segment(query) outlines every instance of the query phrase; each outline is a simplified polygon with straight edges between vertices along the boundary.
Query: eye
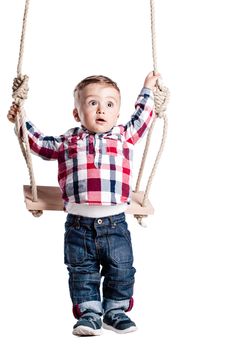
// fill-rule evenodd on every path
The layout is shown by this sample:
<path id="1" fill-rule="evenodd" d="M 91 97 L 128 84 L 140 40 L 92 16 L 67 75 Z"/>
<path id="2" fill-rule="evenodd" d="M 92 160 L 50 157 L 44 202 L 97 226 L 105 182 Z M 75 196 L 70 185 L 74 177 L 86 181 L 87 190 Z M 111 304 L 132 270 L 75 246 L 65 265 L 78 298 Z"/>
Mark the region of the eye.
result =
<path id="1" fill-rule="evenodd" d="M 96 106 L 97 102 L 98 101 L 92 100 L 87 103 L 92 106 Z"/>
<path id="2" fill-rule="evenodd" d="M 113 102 L 109 101 L 107 104 L 108 107 L 112 108 L 114 106 Z"/>

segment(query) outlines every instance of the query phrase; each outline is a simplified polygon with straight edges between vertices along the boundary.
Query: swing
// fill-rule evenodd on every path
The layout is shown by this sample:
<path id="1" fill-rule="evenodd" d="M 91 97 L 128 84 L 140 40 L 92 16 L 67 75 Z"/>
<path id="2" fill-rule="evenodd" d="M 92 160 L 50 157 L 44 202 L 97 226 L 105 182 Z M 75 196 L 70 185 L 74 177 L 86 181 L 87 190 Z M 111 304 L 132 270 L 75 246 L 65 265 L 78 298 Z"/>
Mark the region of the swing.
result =
<path id="1" fill-rule="evenodd" d="M 52 186 L 38 186 L 36 185 L 30 149 L 25 122 L 24 102 L 27 97 L 28 89 L 28 76 L 22 74 L 22 66 L 26 28 L 29 5 L 30 0 L 26 0 L 25 4 L 19 54 L 17 69 L 17 78 L 14 79 L 12 96 L 15 102 L 19 107 L 19 111 L 16 118 L 16 129 L 21 150 L 26 162 L 28 168 L 30 180 L 30 185 L 24 185 L 23 187 L 26 207 L 35 217 L 39 217 L 43 212 L 43 210 L 63 210 L 63 203 L 60 188 Z M 154 209 L 148 198 L 153 179 L 161 156 L 163 151 L 167 132 L 167 124 L 166 109 L 169 98 L 169 91 L 167 87 L 163 86 L 159 79 L 154 93 L 155 99 L 155 113 L 164 121 L 163 126 L 163 133 L 161 143 L 148 180 L 145 191 L 140 191 L 140 184 L 145 166 L 145 162 L 148 154 L 149 147 L 156 118 L 153 121 L 147 135 L 146 143 L 142 158 L 135 189 L 132 193 L 131 202 L 127 209 L 126 213 L 133 214 L 137 219 L 140 224 L 143 224 L 142 218 L 154 213 Z M 151 16 L 151 30 L 152 42 L 153 64 L 153 69 L 156 74 L 157 68 L 155 42 L 155 10 L 154 1 L 150 0 Z M 22 125 L 22 137 L 19 136 L 20 125 Z"/>

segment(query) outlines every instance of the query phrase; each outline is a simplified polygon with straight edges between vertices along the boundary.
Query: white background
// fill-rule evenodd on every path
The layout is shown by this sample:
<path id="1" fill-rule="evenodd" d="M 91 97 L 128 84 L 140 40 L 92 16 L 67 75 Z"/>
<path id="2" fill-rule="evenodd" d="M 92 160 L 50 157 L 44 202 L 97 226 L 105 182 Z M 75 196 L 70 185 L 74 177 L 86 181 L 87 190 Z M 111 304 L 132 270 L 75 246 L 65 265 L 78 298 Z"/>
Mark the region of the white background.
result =
<path id="1" fill-rule="evenodd" d="M 136 269 L 135 307 L 131 315 L 138 325 L 139 331 L 125 336 L 106 331 L 102 337 L 76 338 L 71 333 L 74 321 L 68 292 L 66 267 L 63 263 L 63 239 L 65 214 L 61 212 L 45 212 L 39 220 L 31 216 L 24 207 L 21 184 L 28 183 L 27 171 L 11 125 L 5 117 L 11 102 L 11 87 L 16 71 L 24 0 L 2 0 L 0 4 L 0 117 L 1 182 L 0 289 L 1 349 L 76 349 L 82 347 L 86 349 L 102 349 L 107 346 L 113 349 L 146 346 L 157 350 L 186 349 L 232 349 L 233 309 L 232 259 L 233 232 L 232 217 L 233 187 L 232 152 L 233 148 L 232 129 L 232 86 L 233 74 L 231 0 L 157 1 L 156 23 L 158 55 L 158 68 L 171 92 L 171 99 L 168 110 L 169 128 L 167 143 L 152 189 L 151 197 L 156 215 L 147 219 L 147 229 L 142 229 L 131 216 L 128 220 L 133 239 Z M 72 92 L 76 83 L 89 74 L 105 74 L 117 81 L 122 91 L 122 122 L 127 120 L 133 110 L 135 101 L 146 75 L 152 68 L 149 0 L 89 0 L 81 1 L 42 0 L 31 1 L 23 71 L 30 76 L 30 92 L 26 107 L 28 117 L 47 134 L 57 135 L 74 126 Z M 38 184 L 56 185 L 56 163 L 33 159 Z M 137 169 L 143 147 L 142 142 L 135 151 L 135 169 Z M 160 140 L 162 123 L 158 121 L 154 139 Z M 156 140 L 151 152 L 151 162 L 156 153 Z"/>

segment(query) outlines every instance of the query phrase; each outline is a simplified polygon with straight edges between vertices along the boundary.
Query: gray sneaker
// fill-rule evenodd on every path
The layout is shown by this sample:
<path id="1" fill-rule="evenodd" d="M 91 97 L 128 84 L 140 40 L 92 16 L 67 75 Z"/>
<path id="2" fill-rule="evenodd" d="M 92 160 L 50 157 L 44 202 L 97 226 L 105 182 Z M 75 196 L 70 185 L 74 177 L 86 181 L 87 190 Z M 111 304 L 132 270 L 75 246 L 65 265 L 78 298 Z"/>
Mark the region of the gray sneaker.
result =
<path id="1" fill-rule="evenodd" d="M 103 328 L 117 332 L 122 334 L 132 332 L 137 330 L 136 324 L 121 310 L 111 310 L 104 315 L 103 324 Z"/>
<path id="2" fill-rule="evenodd" d="M 93 312 L 85 312 L 80 318 L 74 326 L 73 329 L 73 334 L 79 336 L 94 336 L 101 335 L 102 333 L 102 323 L 101 319 L 99 315 Z"/>

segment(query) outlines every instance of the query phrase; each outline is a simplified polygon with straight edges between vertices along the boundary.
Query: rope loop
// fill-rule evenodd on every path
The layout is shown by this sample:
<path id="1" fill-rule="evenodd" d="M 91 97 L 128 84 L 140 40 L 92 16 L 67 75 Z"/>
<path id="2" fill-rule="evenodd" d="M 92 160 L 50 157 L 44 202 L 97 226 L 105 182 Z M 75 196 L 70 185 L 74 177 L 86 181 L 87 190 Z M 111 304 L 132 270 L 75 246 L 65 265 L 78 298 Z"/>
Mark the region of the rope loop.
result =
<path id="1" fill-rule="evenodd" d="M 159 118 L 165 118 L 166 116 L 166 111 L 170 96 L 170 92 L 168 88 L 167 87 L 163 85 L 161 80 L 158 80 L 157 85 L 154 91 L 155 105 L 154 109 Z"/>
<path id="2" fill-rule="evenodd" d="M 147 226 L 143 219 L 147 217 L 147 215 L 143 215 L 135 214 L 134 216 L 137 220 L 139 225 L 140 225 L 144 228 L 148 227 Z"/>
<path id="3" fill-rule="evenodd" d="M 35 217 L 40 217 L 43 213 L 43 211 L 41 210 L 30 210 L 31 214 Z"/>

